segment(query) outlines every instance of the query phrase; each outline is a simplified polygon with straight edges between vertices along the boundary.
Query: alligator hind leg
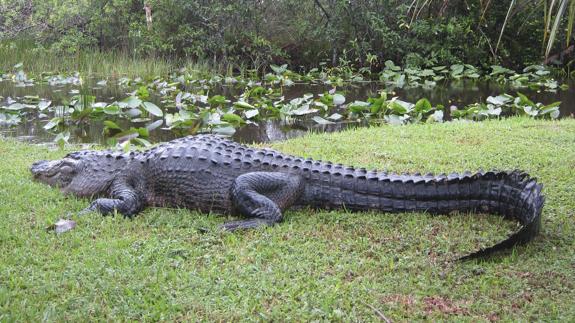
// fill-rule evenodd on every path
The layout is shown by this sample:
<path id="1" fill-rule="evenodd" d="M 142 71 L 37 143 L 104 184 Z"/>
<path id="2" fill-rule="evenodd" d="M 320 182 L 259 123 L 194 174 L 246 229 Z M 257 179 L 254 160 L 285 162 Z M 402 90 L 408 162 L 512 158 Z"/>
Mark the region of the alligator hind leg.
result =
<path id="1" fill-rule="evenodd" d="M 239 176 L 235 181 L 231 189 L 231 195 L 234 206 L 239 213 L 249 218 L 249 219 L 224 223 L 223 228 L 228 231 L 233 231 L 239 229 L 245 229 L 254 228 L 265 225 L 270 226 L 282 220 L 282 212 L 294 204 L 301 195 L 304 187 L 303 181 L 300 176 L 274 172 L 253 172 Z"/>

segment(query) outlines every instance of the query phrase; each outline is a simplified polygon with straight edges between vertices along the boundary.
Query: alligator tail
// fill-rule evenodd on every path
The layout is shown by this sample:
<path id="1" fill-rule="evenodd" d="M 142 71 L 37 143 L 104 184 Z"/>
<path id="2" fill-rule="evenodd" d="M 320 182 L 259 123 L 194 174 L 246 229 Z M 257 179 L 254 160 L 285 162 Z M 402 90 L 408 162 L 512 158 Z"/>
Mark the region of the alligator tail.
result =
<path id="1" fill-rule="evenodd" d="M 520 171 L 514 171 L 510 173 L 499 173 L 508 178 L 506 186 L 508 194 L 502 194 L 499 201 L 500 207 L 500 214 L 504 216 L 518 221 L 522 226 L 521 228 L 506 239 L 493 246 L 485 248 L 462 257 L 458 260 L 467 260 L 480 258 L 484 258 L 498 251 L 508 249 L 518 245 L 528 243 L 539 233 L 541 225 L 541 216 L 545 198 L 542 194 L 543 185 L 537 183 L 536 178 L 530 178 L 528 174 Z M 508 204 L 507 208 L 504 204 Z"/>
<path id="2" fill-rule="evenodd" d="M 440 214 L 446 214 L 455 211 L 467 211 L 491 213 L 496 213 L 508 219 L 515 220 L 522 224 L 521 228 L 506 239 L 493 246 L 474 252 L 459 259 L 466 260 L 486 257 L 498 251 L 529 242 L 538 234 L 541 224 L 541 214 L 545 199 L 542 193 L 542 185 L 537 183 L 536 179 L 523 172 L 517 170 L 510 172 L 499 172 L 493 171 L 485 172 L 443 175 L 436 176 L 413 176 L 405 182 L 401 179 L 403 194 L 399 191 L 399 196 L 393 196 L 394 200 L 403 196 L 405 205 L 414 210 L 425 210 L 431 213 Z M 390 179 L 390 183 L 398 183 L 395 181 Z"/>
<path id="3" fill-rule="evenodd" d="M 521 228 L 506 239 L 495 245 L 464 256 L 460 260 L 486 257 L 499 250 L 507 249 L 530 241 L 538 234 L 541 224 L 541 214 L 545 199 L 541 192 L 543 186 L 537 183 L 536 179 L 521 171 L 501 172 L 496 171 L 443 175 L 435 176 L 431 174 L 423 175 L 418 174 L 410 175 L 406 174 L 400 175 L 375 172 L 366 172 L 351 169 L 347 172 L 335 173 L 331 172 L 329 180 L 324 178 L 322 187 L 316 190 L 317 194 L 310 194 L 309 205 L 331 208 L 343 208 L 354 211 L 378 210 L 386 212 L 404 212 L 417 211 L 435 214 L 448 214 L 454 211 L 465 212 L 465 211 L 498 214 L 508 219 L 515 220 L 521 224 Z M 330 183 L 325 187 L 326 180 Z"/>

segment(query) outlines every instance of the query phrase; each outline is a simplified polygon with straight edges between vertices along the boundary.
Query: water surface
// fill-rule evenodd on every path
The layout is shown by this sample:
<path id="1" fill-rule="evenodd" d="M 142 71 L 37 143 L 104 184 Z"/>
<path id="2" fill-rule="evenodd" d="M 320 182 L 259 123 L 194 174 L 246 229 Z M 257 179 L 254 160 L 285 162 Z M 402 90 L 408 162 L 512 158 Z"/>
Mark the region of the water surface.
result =
<path id="1" fill-rule="evenodd" d="M 368 98 L 377 96 L 380 91 L 390 91 L 392 96 L 398 96 L 402 101 L 415 102 L 421 98 L 427 98 L 435 106 L 440 104 L 446 107 L 446 117 L 449 118 L 449 107 L 454 106 L 459 107 L 478 102 L 484 102 L 490 96 L 495 96 L 505 93 L 513 95 L 518 91 L 526 95 L 534 101 L 549 104 L 556 101 L 562 101 L 561 110 L 561 117 L 573 116 L 575 112 L 575 90 L 573 82 L 569 82 L 569 89 L 564 91 L 560 90 L 556 92 L 536 91 L 528 89 L 512 89 L 493 82 L 483 81 L 464 80 L 441 83 L 432 88 L 402 88 L 390 89 L 378 82 L 360 82 L 336 88 L 346 94 L 346 103 L 357 100 L 364 101 Z M 324 132 L 339 131 L 347 128 L 369 126 L 369 123 L 346 120 L 331 125 L 320 125 L 310 119 L 298 120 L 272 120 L 262 121 L 255 125 L 247 125 L 237 130 L 233 137 L 240 142 L 252 143 L 276 141 L 304 135 L 309 132 Z M 0 87 L 0 106 L 10 98 L 18 100 L 26 96 L 35 96 L 52 101 L 52 105 L 64 105 L 79 90 L 79 84 L 69 84 L 54 86 L 46 84 L 36 84 L 32 86 L 20 87 L 9 81 L 2 81 Z M 52 142 L 55 135 L 42 128 L 52 116 L 43 116 L 33 113 L 26 116 L 20 125 L 12 126 L 0 126 L 0 134 L 35 143 Z M 90 79 L 83 90 L 96 97 L 96 101 L 111 102 L 127 97 L 132 89 L 120 86 L 116 80 L 109 80 L 105 86 L 97 86 L 97 79 Z M 104 127 L 101 121 L 91 119 L 90 121 L 70 128 L 71 136 L 70 141 L 76 143 L 105 143 L 103 132 Z M 282 89 L 286 100 L 302 96 L 307 93 L 318 95 L 334 88 L 329 85 L 305 84 L 296 84 Z M 186 134 L 160 129 L 150 132 L 150 142 L 167 141 Z M 243 91 L 243 87 L 221 86 L 209 95 L 222 94 L 234 101 Z M 150 100 L 161 107 L 161 98 L 152 96 Z M 120 121 L 121 126 L 129 126 L 128 121 Z M 131 124 L 140 127 L 146 124 Z"/>

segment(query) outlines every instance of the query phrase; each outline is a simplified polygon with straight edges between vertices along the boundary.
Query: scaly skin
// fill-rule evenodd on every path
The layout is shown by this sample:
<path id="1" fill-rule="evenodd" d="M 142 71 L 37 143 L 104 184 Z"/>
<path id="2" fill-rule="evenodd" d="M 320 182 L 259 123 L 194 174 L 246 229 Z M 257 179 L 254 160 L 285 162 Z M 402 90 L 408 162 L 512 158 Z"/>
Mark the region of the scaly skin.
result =
<path id="1" fill-rule="evenodd" d="M 499 214 L 507 218 L 519 221 L 523 226 L 520 230 L 499 244 L 472 254 L 465 258 L 472 258 L 490 254 L 494 251 L 529 241 L 538 233 L 544 198 L 541 194 L 542 186 L 526 174 L 518 171 L 508 172 L 486 172 L 443 175 L 391 174 L 290 156 L 268 149 L 253 149 L 214 135 L 200 135 L 178 139 L 140 153 L 134 152 L 124 154 L 107 151 L 84 151 L 68 154 L 64 159 L 55 161 L 39 161 L 32 166 L 31 170 L 37 180 L 61 188 L 63 192 L 80 196 L 99 197 L 85 211 L 96 210 L 104 214 L 116 211 L 130 218 L 148 206 L 182 207 L 207 212 L 245 215 L 248 219 L 224 224 L 224 230 L 233 230 L 274 224 L 282 220 L 282 212 L 291 207 L 306 207 L 360 211 L 377 210 L 385 212 L 422 211 L 437 214 L 447 214 L 454 211 L 476 211 Z"/>

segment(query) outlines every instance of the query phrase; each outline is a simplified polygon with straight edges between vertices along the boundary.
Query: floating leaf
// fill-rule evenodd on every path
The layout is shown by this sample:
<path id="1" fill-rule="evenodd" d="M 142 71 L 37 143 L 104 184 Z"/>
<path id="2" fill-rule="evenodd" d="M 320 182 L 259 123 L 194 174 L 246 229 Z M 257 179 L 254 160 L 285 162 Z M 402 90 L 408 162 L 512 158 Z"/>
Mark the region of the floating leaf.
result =
<path id="1" fill-rule="evenodd" d="M 129 109 L 126 113 L 129 117 L 134 118 L 140 116 L 142 113 L 143 112 L 139 109 L 131 108 L 133 109 Z"/>
<path id="2" fill-rule="evenodd" d="M 142 138 L 137 137 L 139 138 L 133 138 L 131 141 L 135 143 L 145 147 L 149 147 L 153 145 L 147 140 Z"/>
<path id="3" fill-rule="evenodd" d="M 236 101 L 238 102 L 234 102 L 234 106 L 238 108 L 247 109 L 257 109 L 254 106 L 246 102 L 242 101 Z"/>
<path id="4" fill-rule="evenodd" d="M 227 122 L 232 123 L 240 124 L 241 123 L 245 123 L 245 120 L 244 120 L 239 116 L 235 114 L 231 113 L 227 113 L 223 115 L 222 115 L 221 119 Z"/>
<path id="5" fill-rule="evenodd" d="M 349 104 L 346 108 L 355 113 L 366 112 L 364 111 L 369 111 L 370 103 L 362 101 L 354 101 L 354 102 Z"/>
<path id="6" fill-rule="evenodd" d="M 151 121 L 151 119 L 149 118 L 135 118 L 130 121 L 133 123 L 142 123 Z"/>
<path id="7" fill-rule="evenodd" d="M 283 64 L 282 66 L 278 66 L 273 64 L 270 64 L 270 68 L 277 74 L 283 74 L 287 69 L 287 64 Z"/>
<path id="8" fill-rule="evenodd" d="M 160 120 L 156 120 L 156 121 L 152 123 L 147 125 L 146 128 L 149 131 L 151 131 L 163 125 L 163 121 L 161 118 Z"/>
<path id="9" fill-rule="evenodd" d="M 430 122 L 439 122 L 439 123 L 443 122 L 444 114 L 445 113 L 441 110 L 438 110 L 436 111 L 428 117 L 427 121 Z"/>
<path id="10" fill-rule="evenodd" d="M 327 120 L 319 116 L 315 116 L 311 119 L 314 121 L 319 124 L 323 125 L 330 124 L 334 124 L 334 122 Z"/>
<path id="11" fill-rule="evenodd" d="M 333 104 L 337 106 L 337 105 L 341 105 L 345 103 L 346 100 L 344 96 L 340 94 L 336 93 L 337 94 L 333 94 Z"/>
<path id="12" fill-rule="evenodd" d="M 337 113 L 334 113 L 327 118 L 335 121 L 340 120 L 343 116 L 341 114 Z"/>
<path id="13" fill-rule="evenodd" d="M 51 120 L 45 125 L 42 127 L 46 130 L 50 130 L 56 127 L 62 122 L 62 118 L 56 117 Z"/>
<path id="14" fill-rule="evenodd" d="M 539 112 L 537 109 L 532 106 L 529 106 L 527 105 L 523 107 L 524 112 L 529 115 L 533 116 L 537 116 Z"/>
<path id="15" fill-rule="evenodd" d="M 512 100 L 512 97 L 508 95 L 504 94 L 505 95 L 499 95 L 495 97 L 491 96 L 489 96 L 486 100 L 487 103 L 491 103 L 491 104 L 500 106 L 508 103 Z"/>
<path id="16" fill-rule="evenodd" d="M 216 95 L 211 97 L 207 100 L 207 101 L 210 106 L 220 106 L 226 103 L 227 101 L 225 97 L 221 95 Z"/>
<path id="17" fill-rule="evenodd" d="M 295 115 L 303 115 L 317 112 L 319 110 L 315 109 L 311 109 L 309 104 L 304 104 L 298 108 L 291 111 L 292 114 Z"/>
<path id="18" fill-rule="evenodd" d="M 25 108 L 26 108 L 26 106 L 20 103 L 14 103 L 6 107 L 2 107 L 3 109 L 8 110 L 16 111 L 21 110 Z"/>
<path id="19" fill-rule="evenodd" d="M 108 104 L 105 102 L 97 102 L 93 104 L 92 103 L 92 108 L 96 109 L 100 109 L 101 107 L 101 109 L 105 108 Z"/>
<path id="20" fill-rule="evenodd" d="M 253 118 L 254 117 L 259 114 L 259 110 L 255 109 L 251 110 L 246 110 L 244 113 L 246 118 L 249 119 Z"/>
<path id="21" fill-rule="evenodd" d="M 153 103 L 151 102 L 143 102 L 142 104 L 143 108 L 151 114 L 158 117 L 162 117 L 163 115 L 163 113 L 161 109 Z"/>
<path id="22" fill-rule="evenodd" d="M 108 120 L 104 120 L 103 123 L 105 127 L 109 129 L 122 130 L 120 126 L 118 126 L 115 122 Z"/>
<path id="23" fill-rule="evenodd" d="M 118 115 L 121 111 L 120 107 L 117 105 L 107 105 L 103 110 L 104 113 L 111 115 Z"/>
<path id="24" fill-rule="evenodd" d="M 121 101 L 125 103 L 131 108 L 135 108 L 139 107 L 142 103 L 142 100 L 135 96 L 130 96 Z"/>
<path id="25" fill-rule="evenodd" d="M 227 136 L 231 136 L 236 132 L 235 128 L 229 126 L 227 127 L 222 127 L 214 128 L 213 127 L 212 132 L 215 133 Z"/>
<path id="26" fill-rule="evenodd" d="M 393 115 L 387 115 L 383 118 L 387 121 L 386 122 L 392 125 L 400 125 L 404 124 L 405 120 L 407 120 L 408 117 L 397 115 L 391 114 Z"/>

